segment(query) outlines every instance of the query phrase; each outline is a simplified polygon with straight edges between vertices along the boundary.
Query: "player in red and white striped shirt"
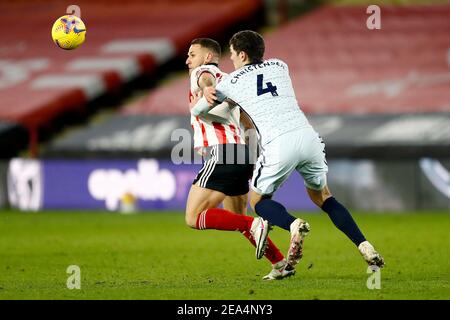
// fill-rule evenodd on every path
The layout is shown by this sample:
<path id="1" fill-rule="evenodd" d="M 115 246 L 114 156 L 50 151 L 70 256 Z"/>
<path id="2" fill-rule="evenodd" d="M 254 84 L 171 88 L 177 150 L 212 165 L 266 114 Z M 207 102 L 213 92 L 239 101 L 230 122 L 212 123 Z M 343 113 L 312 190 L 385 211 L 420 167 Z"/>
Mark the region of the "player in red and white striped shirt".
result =
<path id="1" fill-rule="evenodd" d="M 210 117 L 195 117 L 191 115 L 191 122 L 194 132 L 194 147 L 197 151 L 206 147 L 222 144 L 245 144 L 243 137 L 243 128 L 240 127 L 240 113 L 239 108 L 229 109 L 226 101 L 220 110 L 215 110 L 213 114 L 222 118 L 217 120 Z M 191 100 L 194 95 L 203 92 L 199 82 L 210 81 L 214 81 L 218 84 L 226 74 L 219 69 L 217 63 L 208 63 L 190 70 L 190 89 L 189 96 Z"/>
<path id="2" fill-rule="evenodd" d="M 249 150 L 244 139 L 244 129 L 240 124 L 240 112 L 239 108 L 230 109 L 225 101 L 222 106 L 216 107 L 213 113 L 195 117 L 191 115 L 191 123 L 194 133 L 194 148 L 203 155 L 204 164 L 194 181 L 189 194 L 186 207 L 186 223 L 191 227 L 197 229 L 239 230 L 256 248 L 256 256 L 259 260 L 264 254 L 274 266 L 285 261 L 284 257 L 279 250 L 267 236 L 268 226 L 265 220 L 246 215 L 247 209 L 247 194 L 249 190 L 248 181 L 252 175 L 253 165 L 250 160 Z M 201 96 L 203 87 L 217 84 L 227 75 L 218 68 L 218 63 L 220 56 L 220 46 L 216 41 L 206 38 L 192 40 L 186 63 L 189 68 L 191 86 L 189 95 L 191 108 Z M 286 277 L 293 274 L 294 272 L 281 274 L 274 277 L 264 278 L 269 280 Z M 217 208 L 223 201 L 224 209 Z"/>

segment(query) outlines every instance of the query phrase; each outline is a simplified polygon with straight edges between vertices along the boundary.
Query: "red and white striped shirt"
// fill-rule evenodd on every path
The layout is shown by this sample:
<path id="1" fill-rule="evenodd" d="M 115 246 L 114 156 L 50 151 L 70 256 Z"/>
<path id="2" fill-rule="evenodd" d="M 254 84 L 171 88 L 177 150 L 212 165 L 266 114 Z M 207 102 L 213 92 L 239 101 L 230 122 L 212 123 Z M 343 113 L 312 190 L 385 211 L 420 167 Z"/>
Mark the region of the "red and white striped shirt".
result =
<path id="1" fill-rule="evenodd" d="M 231 144 L 235 143 L 240 144 L 245 144 L 244 135 L 244 130 L 240 126 L 240 111 L 238 107 L 230 109 L 227 102 L 223 102 L 222 104 L 214 108 L 211 112 L 213 114 L 227 119 L 227 123 L 220 123 L 208 118 L 208 115 L 195 117 L 191 115 L 191 123 L 194 133 L 194 148 L 201 153 L 203 148 L 206 147 L 221 144 Z M 207 72 L 214 76 L 216 80 L 217 85 L 227 74 L 223 72 L 216 66 L 212 64 L 207 64 L 196 68 L 192 71 L 190 79 L 190 89 L 189 98 L 195 94 L 201 91 L 201 89 L 198 84 L 198 81 L 202 73 Z"/>

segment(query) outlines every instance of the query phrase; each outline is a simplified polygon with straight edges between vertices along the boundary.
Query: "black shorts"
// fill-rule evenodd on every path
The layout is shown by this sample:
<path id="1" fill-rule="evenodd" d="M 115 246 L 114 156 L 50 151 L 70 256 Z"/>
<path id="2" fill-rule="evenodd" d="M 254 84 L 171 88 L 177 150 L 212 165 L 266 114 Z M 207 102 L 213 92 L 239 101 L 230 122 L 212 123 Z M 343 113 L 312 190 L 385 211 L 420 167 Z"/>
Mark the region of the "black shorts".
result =
<path id="1" fill-rule="evenodd" d="M 207 155 L 203 158 L 204 161 L 203 166 L 194 180 L 192 184 L 197 184 L 201 187 L 222 192 L 228 196 L 235 196 L 247 194 L 249 190 L 249 180 L 252 175 L 254 165 L 251 159 L 248 147 L 243 144 L 224 144 L 209 147 L 205 150 Z"/>

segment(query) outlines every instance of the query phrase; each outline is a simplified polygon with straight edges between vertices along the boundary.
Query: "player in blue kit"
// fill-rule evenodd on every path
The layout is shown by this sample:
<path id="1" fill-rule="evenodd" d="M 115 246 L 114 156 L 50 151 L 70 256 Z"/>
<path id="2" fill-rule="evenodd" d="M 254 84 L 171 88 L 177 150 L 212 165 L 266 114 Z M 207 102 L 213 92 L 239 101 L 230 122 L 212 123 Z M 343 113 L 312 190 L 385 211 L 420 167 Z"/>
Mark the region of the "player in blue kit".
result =
<path id="1" fill-rule="evenodd" d="M 287 64 L 279 59 L 263 60 L 265 45 L 261 34 L 248 30 L 236 33 L 230 40 L 230 57 L 236 70 L 220 82 L 215 88 L 209 87 L 204 90 L 204 97 L 190 110 L 194 116 L 207 112 L 216 105 L 226 100 L 239 106 L 249 117 L 258 133 L 260 152 L 253 174 L 250 195 L 250 204 L 254 211 L 272 224 L 291 232 L 291 241 L 287 258 L 288 264 L 286 268 L 294 268 L 301 258 L 304 238 L 310 230 L 309 224 L 305 221 L 289 214 L 283 205 L 273 200 L 272 196 L 295 169 L 302 175 L 309 196 L 314 203 L 329 215 L 332 221 L 358 248 L 363 257 L 369 265 L 384 266 L 383 258 L 366 239 L 356 224 L 348 210 L 333 197 L 327 185 L 326 178 L 328 168 L 325 156 L 325 146 L 321 138 L 311 125 L 299 107 L 292 84 Z"/>

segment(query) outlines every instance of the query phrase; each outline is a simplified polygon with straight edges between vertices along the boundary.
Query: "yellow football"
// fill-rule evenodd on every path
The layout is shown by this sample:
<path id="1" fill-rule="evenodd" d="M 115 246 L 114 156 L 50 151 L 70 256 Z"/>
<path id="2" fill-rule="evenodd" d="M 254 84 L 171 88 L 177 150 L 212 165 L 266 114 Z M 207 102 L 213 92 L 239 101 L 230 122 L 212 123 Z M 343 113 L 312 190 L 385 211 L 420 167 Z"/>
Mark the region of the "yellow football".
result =
<path id="1" fill-rule="evenodd" d="M 56 20 L 53 25 L 51 33 L 54 43 L 59 47 L 66 50 L 71 50 L 76 48 L 80 46 L 85 40 L 86 28 L 82 20 L 78 17 L 74 15 L 64 15 Z"/>

